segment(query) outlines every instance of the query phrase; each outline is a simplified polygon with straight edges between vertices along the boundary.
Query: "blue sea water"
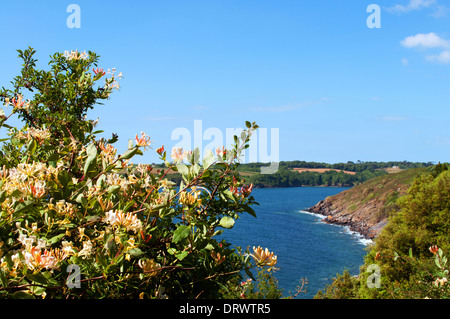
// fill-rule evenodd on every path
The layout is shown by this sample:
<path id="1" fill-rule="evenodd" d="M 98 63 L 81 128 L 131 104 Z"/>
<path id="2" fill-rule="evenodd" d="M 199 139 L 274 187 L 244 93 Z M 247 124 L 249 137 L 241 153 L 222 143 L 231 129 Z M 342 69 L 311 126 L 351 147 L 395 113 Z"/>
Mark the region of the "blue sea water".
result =
<path id="1" fill-rule="evenodd" d="M 332 278 L 346 270 L 352 275 L 358 274 L 366 252 L 367 242 L 360 236 L 341 226 L 327 224 L 321 221 L 321 216 L 303 211 L 327 197 L 343 191 L 348 188 L 340 187 L 297 187 L 290 188 L 254 189 L 252 194 L 260 205 L 251 206 L 256 210 L 257 218 L 246 214 L 237 220 L 233 228 L 224 232 L 223 236 L 231 243 L 244 249 L 248 247 L 259 246 L 275 253 L 278 259 L 276 277 L 285 297 L 296 293 L 296 288 L 302 278 L 308 278 L 307 293 L 301 293 L 295 298 L 312 299 L 317 292 L 323 289 L 332 282 Z"/>

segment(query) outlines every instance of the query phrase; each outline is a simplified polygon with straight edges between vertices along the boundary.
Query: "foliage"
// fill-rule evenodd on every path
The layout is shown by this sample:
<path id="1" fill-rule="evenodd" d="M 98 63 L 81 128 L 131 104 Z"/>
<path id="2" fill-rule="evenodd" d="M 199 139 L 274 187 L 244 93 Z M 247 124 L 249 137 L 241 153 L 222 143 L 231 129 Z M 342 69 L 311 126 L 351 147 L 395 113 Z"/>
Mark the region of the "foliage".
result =
<path id="1" fill-rule="evenodd" d="M 450 251 L 450 239 L 448 235 L 450 228 L 450 171 L 443 169 L 446 165 L 439 164 L 428 174 L 423 174 L 417 177 L 408 190 L 407 194 L 398 198 L 395 203 L 399 210 L 389 218 L 389 222 L 376 239 L 365 258 L 364 264 L 361 268 L 359 276 L 348 283 L 339 277 L 332 287 L 353 286 L 357 288 L 348 290 L 338 289 L 339 294 L 349 298 L 450 298 L 450 289 L 447 283 L 448 271 L 447 259 L 444 253 Z M 368 275 L 367 270 L 370 265 L 379 265 L 381 284 L 379 288 L 370 288 L 367 284 Z M 336 288 L 329 290 L 319 296 L 331 298 L 337 295 Z M 341 285 L 342 281 L 348 284 Z"/>
<path id="2" fill-rule="evenodd" d="M 313 186 L 353 186 L 361 183 L 378 176 L 388 174 L 385 172 L 380 170 L 376 171 L 367 171 L 359 172 L 353 175 L 338 171 L 331 170 L 323 173 L 310 171 L 298 172 L 287 169 L 283 167 L 281 167 L 275 174 L 252 174 L 246 177 L 247 182 L 255 185 L 255 187 L 290 187 Z"/>
<path id="3" fill-rule="evenodd" d="M 241 153 L 247 147 L 251 135 L 258 128 L 255 123 L 246 122 L 246 128 L 239 137 L 235 135 L 235 145 L 230 149 L 207 154 L 200 160 L 198 150 L 173 149 L 169 159 L 163 145 L 156 151 L 167 167 L 180 173 L 183 180 L 178 184 L 168 181 L 164 171 L 154 175 L 148 165 L 132 165 L 131 160 L 150 148 L 150 139 L 144 132 L 130 140 L 126 151 L 119 155 L 113 144 L 119 139 L 114 133 L 109 140 L 96 138 L 95 121 L 87 119 L 87 112 L 102 100 L 106 100 L 119 85 L 120 74 L 114 69 L 106 71 L 97 67 L 99 57 L 93 52 L 74 52 L 56 53 L 51 58 L 49 71 L 37 69 L 33 48 L 18 52 L 24 63 L 21 74 L 14 79 L 13 89 L 1 89 L 0 97 L 6 107 L 13 107 L 8 117 L 1 109 L 0 126 L 8 129 L 8 138 L 4 139 L 0 159 L 0 298 L 219 298 L 225 296 L 243 276 L 243 272 L 253 278 L 251 269 L 276 265 L 276 256 L 257 247 L 252 254 L 234 248 L 225 240 L 218 241 L 216 236 L 232 226 L 242 213 L 256 214 L 250 206 L 257 204 L 251 193 L 251 186 L 244 186 L 236 171 Z M 25 123 L 20 129 L 8 125 L 8 119 L 14 114 Z M 78 268 L 81 276 L 75 276 Z"/>
<path id="4" fill-rule="evenodd" d="M 321 290 L 315 295 L 314 299 L 352 299 L 356 298 L 357 292 L 357 287 L 359 287 L 357 280 L 351 276 L 347 269 L 341 274 L 337 274 L 333 280 L 331 284 L 327 285 L 323 291 Z"/>

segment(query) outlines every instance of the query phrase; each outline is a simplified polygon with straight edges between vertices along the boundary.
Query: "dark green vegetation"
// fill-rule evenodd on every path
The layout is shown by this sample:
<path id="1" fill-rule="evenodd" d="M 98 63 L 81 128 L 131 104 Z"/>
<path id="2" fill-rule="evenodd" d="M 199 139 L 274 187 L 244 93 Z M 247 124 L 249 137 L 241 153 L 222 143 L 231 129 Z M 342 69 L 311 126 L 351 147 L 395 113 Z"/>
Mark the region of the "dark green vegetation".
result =
<path id="1" fill-rule="evenodd" d="M 401 162 L 352 162 L 331 164 L 323 163 L 299 161 L 290 161 L 288 162 L 280 162 L 278 171 L 274 174 L 260 174 L 260 168 L 269 164 L 257 163 L 240 164 L 239 170 L 244 176 L 247 183 L 253 183 L 255 187 L 289 187 L 312 186 L 352 186 L 357 185 L 378 176 L 388 174 L 388 170 L 395 166 L 398 169 L 406 169 L 431 166 L 433 163 L 414 163 L 405 161 Z M 333 169 L 325 172 L 310 171 L 298 172 L 294 170 L 299 168 L 316 169 Z"/>
<path id="2" fill-rule="evenodd" d="M 431 162 L 409 162 L 405 161 L 375 162 L 365 162 L 357 161 L 356 163 L 352 162 L 331 164 L 318 162 L 292 161 L 281 161 L 277 172 L 273 174 L 261 174 L 261 167 L 267 167 L 270 163 L 241 163 L 237 170 L 244 179 L 246 184 L 252 184 L 256 187 L 290 187 L 313 186 L 355 186 L 378 176 L 386 175 L 393 167 L 397 170 L 402 170 L 416 168 L 429 167 L 433 165 Z M 177 182 L 181 182 L 181 175 L 176 173 L 166 175 L 170 180 Z M 153 164 L 154 169 L 163 169 L 164 164 Z M 298 168 L 313 169 L 310 171 L 297 172 Z M 318 169 L 331 169 L 328 171 L 322 172 L 312 171 Z"/>
<path id="3" fill-rule="evenodd" d="M 360 269 L 360 275 L 352 278 L 347 271 L 337 275 L 332 284 L 317 294 L 316 298 L 366 299 L 371 298 L 383 299 L 388 298 L 446 298 L 450 297 L 449 285 L 446 281 L 448 273 L 446 256 L 450 248 L 450 239 L 448 235 L 450 230 L 450 173 L 448 164 L 439 164 L 430 169 L 426 170 L 415 179 L 405 195 L 386 203 L 388 205 L 394 203 L 396 208 L 390 212 L 388 222 L 374 242 L 369 248 L 364 264 Z M 379 270 L 379 287 L 372 287 L 375 279 L 374 268 Z"/>

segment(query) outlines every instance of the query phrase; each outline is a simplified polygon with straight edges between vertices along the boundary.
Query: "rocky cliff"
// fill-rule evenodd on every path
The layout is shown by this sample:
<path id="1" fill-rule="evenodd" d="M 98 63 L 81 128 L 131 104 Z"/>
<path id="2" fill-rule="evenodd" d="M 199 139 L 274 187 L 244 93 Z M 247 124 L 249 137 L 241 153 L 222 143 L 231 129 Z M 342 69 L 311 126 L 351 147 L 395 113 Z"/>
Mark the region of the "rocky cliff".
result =
<path id="1" fill-rule="evenodd" d="M 406 193 L 414 178 L 421 174 L 428 174 L 427 169 L 420 168 L 407 170 L 374 178 L 366 182 L 333 196 L 328 197 L 309 209 L 308 211 L 314 213 L 326 216 L 323 220 L 326 222 L 336 224 L 347 226 L 353 231 L 357 232 L 369 239 L 375 238 L 386 224 L 388 218 L 391 213 L 395 213 L 399 208 L 396 203 L 397 199 Z"/>

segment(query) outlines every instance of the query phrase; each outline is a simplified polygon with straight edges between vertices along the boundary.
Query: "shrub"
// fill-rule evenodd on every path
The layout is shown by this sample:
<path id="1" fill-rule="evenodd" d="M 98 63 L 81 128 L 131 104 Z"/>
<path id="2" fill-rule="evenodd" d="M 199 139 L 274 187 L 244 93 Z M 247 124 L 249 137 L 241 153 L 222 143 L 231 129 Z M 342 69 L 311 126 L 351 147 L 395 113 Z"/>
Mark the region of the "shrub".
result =
<path id="1" fill-rule="evenodd" d="M 232 226 L 242 213 L 256 214 L 251 207 L 256 203 L 251 193 L 252 187 L 244 184 L 236 172 L 242 150 L 248 147 L 249 138 L 257 127 L 255 123 L 246 122 L 246 128 L 231 148 L 209 152 L 200 160 L 198 150 L 188 151 L 174 149 L 169 157 L 163 145 L 155 151 L 167 167 L 182 174 L 182 181 L 178 184 L 168 181 L 163 170 L 158 174 L 153 174 L 149 165 L 132 165 L 131 160 L 148 149 L 151 143 L 147 134 L 141 133 L 129 142 L 127 150 L 119 155 L 114 145 L 118 138 L 114 133 L 110 139 L 97 138 L 96 122 L 87 118 L 87 112 L 102 100 L 106 100 L 119 85 L 121 74 L 114 69 L 106 71 L 97 67 L 99 57 L 93 52 L 74 52 L 56 53 L 51 58 L 49 71 L 37 69 L 33 48 L 18 52 L 24 63 L 21 74 L 14 79 L 13 88 L 0 90 L 0 97 L 6 107 L 13 107 L 10 115 L 0 110 L 0 126 L 9 129 L 0 154 L 0 298 L 219 298 L 226 295 L 243 276 L 244 271 L 250 276 L 254 267 L 273 267 L 276 263 L 276 256 L 257 247 L 252 254 L 234 249 L 228 241 L 216 239 L 219 234 Z M 13 114 L 23 121 L 24 127 L 20 129 L 7 124 Z"/>

